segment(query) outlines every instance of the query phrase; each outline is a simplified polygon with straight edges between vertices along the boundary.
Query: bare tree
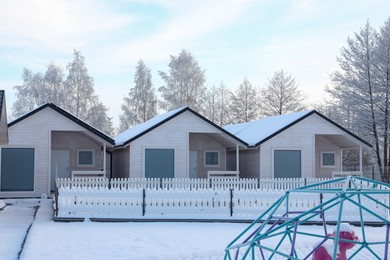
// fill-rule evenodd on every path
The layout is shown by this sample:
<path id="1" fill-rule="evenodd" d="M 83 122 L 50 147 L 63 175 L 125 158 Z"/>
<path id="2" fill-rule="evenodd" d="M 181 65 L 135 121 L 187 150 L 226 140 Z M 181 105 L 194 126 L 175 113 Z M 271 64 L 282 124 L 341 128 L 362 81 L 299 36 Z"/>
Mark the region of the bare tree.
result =
<path id="1" fill-rule="evenodd" d="M 63 80 L 64 76 L 62 68 L 52 63 L 50 63 L 45 74 L 38 73 L 34 74 L 31 70 L 24 68 L 23 75 L 23 85 L 13 87 L 16 91 L 17 100 L 15 102 L 13 106 L 13 117 L 18 117 L 32 110 L 38 106 L 42 105 L 48 102 L 54 103 L 60 106 L 64 105 L 64 87 Z"/>
<path id="2" fill-rule="evenodd" d="M 380 29 L 378 37 L 378 46 L 377 53 L 378 64 L 377 68 L 378 74 L 379 93 L 377 94 L 382 98 L 380 102 L 375 104 L 378 106 L 379 114 L 380 119 L 382 127 L 383 149 L 383 161 L 384 167 L 383 174 L 385 182 L 390 182 L 390 151 L 389 153 L 390 146 L 389 142 L 390 128 L 389 124 L 390 124 L 390 59 L 390 16 Z"/>
<path id="3" fill-rule="evenodd" d="M 220 126 L 223 126 L 229 123 L 229 113 L 228 111 L 230 99 L 230 93 L 229 89 L 225 86 L 223 82 L 221 82 L 218 87 L 214 86 L 207 90 L 206 98 L 205 116 L 213 122 Z"/>
<path id="4" fill-rule="evenodd" d="M 13 116 L 18 117 L 30 111 L 39 106 L 49 102 L 59 106 L 100 130 L 108 134 L 113 134 L 112 120 L 107 114 L 108 109 L 100 102 L 98 97 L 94 92 L 93 78 L 89 76 L 85 63 L 85 59 L 80 52 L 75 50 L 74 53 L 74 60 L 67 66 L 69 74 L 64 82 L 64 74 L 62 68 L 51 62 L 44 76 L 40 73 L 33 74 L 30 70 L 25 68 L 23 74 L 23 86 L 15 86 L 17 99 L 13 106 Z"/>
<path id="5" fill-rule="evenodd" d="M 240 123 L 253 121 L 259 119 L 260 115 L 260 111 L 261 107 L 258 95 L 258 90 L 254 87 L 252 85 L 246 78 L 239 86 L 236 90 L 231 93 L 231 102 L 229 107 L 229 111 L 231 116 L 231 123 Z"/>
<path id="6" fill-rule="evenodd" d="M 347 46 L 342 48 L 338 58 L 339 70 L 331 74 L 331 80 L 333 87 L 326 89 L 334 100 L 342 107 L 346 107 L 353 112 L 353 120 L 348 119 L 355 133 L 359 133 L 364 136 L 369 137 L 373 141 L 376 160 L 383 181 L 388 181 L 388 174 L 382 169 L 387 169 L 388 165 L 388 120 L 386 119 L 388 115 L 384 116 L 388 110 L 388 88 L 386 89 L 386 80 L 383 80 L 383 75 L 386 75 L 386 69 L 383 70 L 379 68 L 385 66 L 379 62 L 383 56 L 380 52 L 378 46 L 378 35 L 375 29 L 367 22 L 365 26 L 360 29 L 359 33 L 355 33 L 354 38 L 348 38 L 347 42 Z M 351 116 L 351 113 L 344 115 Z"/>
<path id="7" fill-rule="evenodd" d="M 155 91 L 152 84 L 152 77 L 150 69 L 148 68 L 142 60 L 139 60 L 137 65 L 136 70 L 134 77 L 134 87 L 131 88 L 127 97 L 125 97 L 123 103 L 121 107 L 123 114 L 119 116 L 120 120 L 119 133 L 129 128 L 130 126 L 144 122 L 153 117 L 157 114 L 157 99 Z"/>
<path id="8" fill-rule="evenodd" d="M 169 74 L 165 72 L 159 71 L 159 74 L 166 84 L 158 89 L 164 100 L 161 104 L 164 109 L 169 110 L 184 106 L 188 106 L 196 111 L 201 112 L 206 92 L 206 87 L 204 86 L 205 80 L 204 70 L 202 70 L 198 63 L 189 51 L 183 50 L 178 56 L 171 56 L 169 66 Z"/>
<path id="9" fill-rule="evenodd" d="M 59 66 L 53 63 L 50 63 L 46 72 L 43 79 L 46 96 L 46 101 L 51 102 L 61 107 L 65 107 L 65 103 L 66 99 L 65 96 L 66 94 L 63 79 L 64 81 L 64 73 L 62 67 Z"/>
<path id="10" fill-rule="evenodd" d="M 84 56 L 82 56 L 80 51 L 74 50 L 73 54 L 74 58 L 67 66 L 69 73 L 67 78 L 65 82 L 67 90 L 68 95 L 73 96 L 68 104 L 68 110 L 78 117 L 83 114 L 85 114 L 88 109 L 90 104 L 89 100 L 94 94 L 94 85 L 93 78 L 88 75 L 88 71 L 85 62 Z"/>
<path id="11" fill-rule="evenodd" d="M 279 115 L 291 112 L 295 112 L 303 109 L 306 107 L 302 104 L 305 98 L 303 92 L 298 89 L 298 85 L 293 77 L 282 70 L 281 70 L 274 73 L 273 77 L 269 80 L 265 88 L 261 90 L 262 109 L 262 113 L 267 116 Z"/>
<path id="12" fill-rule="evenodd" d="M 67 110 L 88 123 L 95 127 L 100 126 L 105 128 L 99 129 L 105 133 L 112 134 L 113 132 L 112 119 L 107 114 L 108 109 L 100 102 L 98 96 L 95 94 L 93 78 L 88 75 L 88 70 L 86 66 L 84 56 L 82 56 L 80 51 L 74 50 L 73 54 L 74 58 L 67 66 L 69 73 L 65 83 L 66 90 L 68 98 L 67 103 L 68 105 Z M 91 111 L 99 111 L 100 117 L 90 116 Z"/>

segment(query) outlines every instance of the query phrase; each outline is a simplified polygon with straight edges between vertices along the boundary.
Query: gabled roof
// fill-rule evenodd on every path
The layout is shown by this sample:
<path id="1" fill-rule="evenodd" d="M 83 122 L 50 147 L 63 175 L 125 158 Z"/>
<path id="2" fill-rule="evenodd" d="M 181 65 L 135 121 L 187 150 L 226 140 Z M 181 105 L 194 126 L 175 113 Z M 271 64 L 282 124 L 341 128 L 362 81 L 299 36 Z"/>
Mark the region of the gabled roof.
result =
<path id="1" fill-rule="evenodd" d="M 319 116 L 361 142 L 370 147 L 373 147 L 369 143 L 359 137 L 336 123 L 315 110 L 308 110 L 304 111 L 275 116 L 267 117 L 257 121 L 231 125 L 225 126 L 224 129 L 246 142 L 247 142 L 250 147 L 256 147 L 294 125 L 306 118 L 314 114 Z"/>
<path id="2" fill-rule="evenodd" d="M 46 108 L 50 108 L 69 119 L 87 130 L 92 133 L 113 145 L 115 144 L 114 140 L 109 136 L 105 134 L 99 130 L 86 123 L 82 120 L 73 115 L 59 107 L 51 103 L 47 103 L 43 105 L 11 122 L 8 124 L 8 128 L 27 118 L 33 115 Z"/>
<path id="3" fill-rule="evenodd" d="M 135 140 L 140 137 L 181 114 L 188 111 L 206 122 L 237 141 L 246 146 L 248 145 L 245 142 L 224 129 L 209 120 L 193 110 L 188 107 L 183 107 L 156 116 L 145 122 L 134 126 L 123 132 L 114 138 L 116 146 L 124 146 Z"/>

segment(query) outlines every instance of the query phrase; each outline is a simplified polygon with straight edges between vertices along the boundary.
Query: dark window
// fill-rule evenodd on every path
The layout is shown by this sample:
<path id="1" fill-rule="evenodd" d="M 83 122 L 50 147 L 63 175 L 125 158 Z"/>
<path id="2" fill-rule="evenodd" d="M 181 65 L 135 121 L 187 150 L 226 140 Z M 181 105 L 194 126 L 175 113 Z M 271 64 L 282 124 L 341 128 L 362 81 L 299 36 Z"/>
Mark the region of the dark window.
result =
<path id="1" fill-rule="evenodd" d="M 335 153 L 331 152 L 323 152 L 322 155 L 322 166 L 327 167 L 334 167 L 335 165 Z"/>
<path id="2" fill-rule="evenodd" d="M 34 148 L 3 148 L 1 151 L 1 191 L 34 191 Z"/>
<path id="3" fill-rule="evenodd" d="M 81 150 L 79 151 L 78 152 L 78 165 L 83 166 L 93 166 L 93 151 L 91 150 Z"/>
<path id="4" fill-rule="evenodd" d="M 219 164 L 219 156 L 218 152 L 212 151 L 208 151 L 206 152 L 205 153 L 205 165 L 208 166 L 218 166 Z"/>

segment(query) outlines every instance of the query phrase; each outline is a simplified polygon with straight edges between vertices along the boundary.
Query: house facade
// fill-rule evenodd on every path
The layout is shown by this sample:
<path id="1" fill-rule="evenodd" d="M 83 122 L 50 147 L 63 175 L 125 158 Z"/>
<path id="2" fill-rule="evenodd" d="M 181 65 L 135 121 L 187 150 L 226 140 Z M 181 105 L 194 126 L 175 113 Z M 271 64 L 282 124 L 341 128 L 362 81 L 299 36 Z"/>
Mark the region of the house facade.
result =
<path id="1" fill-rule="evenodd" d="M 219 173 L 225 177 L 227 172 L 234 173 L 243 178 L 252 178 L 331 177 L 334 173 L 346 171 L 362 172 L 363 151 L 371 148 L 370 144 L 314 110 L 310 110 L 261 119 L 257 121 L 220 127 L 186 106 L 157 116 L 141 124 L 132 127 L 114 138 L 110 137 L 53 104 L 46 104 L 7 124 L 7 120 L 4 93 L 0 91 L 0 173 L 0 197 L 38 197 L 42 194 L 48 194 L 55 189 L 55 179 L 82 176 L 104 176 L 110 178 L 208 178 L 211 173 Z M 347 157 L 352 155 L 354 159 L 352 163 L 345 163 Z"/>
<path id="2" fill-rule="evenodd" d="M 228 150 L 234 151 L 233 159 L 237 161 L 239 155 L 238 150 L 246 148 L 246 143 L 213 123 L 189 108 L 186 107 L 168 112 L 139 125 L 134 126 L 116 137 L 115 138 L 116 145 L 113 151 L 113 169 L 114 177 L 183 178 L 206 178 L 209 171 L 226 171 L 227 159 L 226 155 Z"/>
<path id="3" fill-rule="evenodd" d="M 346 171 L 355 171 L 358 173 L 362 171 L 363 150 L 372 148 L 370 144 L 314 110 L 304 111 L 277 116 L 269 117 L 257 121 L 241 124 L 226 126 L 224 129 L 248 143 L 247 149 L 240 151 L 240 177 L 249 178 L 261 178 L 268 177 L 272 178 L 311 177 L 332 177 L 333 174 Z M 353 164 L 346 165 L 345 160 L 345 156 L 353 154 L 357 158 Z M 229 153 L 228 155 L 228 161 L 232 164 L 228 167 L 235 167 L 234 160 L 229 160 Z"/>
<path id="4" fill-rule="evenodd" d="M 54 188 L 54 180 L 58 177 L 70 177 L 74 174 L 91 173 L 109 177 L 110 171 L 110 157 L 106 150 L 114 146 L 114 140 L 53 104 L 46 104 L 8 124 L 8 142 L 0 145 L 0 162 L 1 166 L 0 183 L 0 197 L 34 197 L 49 194 Z"/>

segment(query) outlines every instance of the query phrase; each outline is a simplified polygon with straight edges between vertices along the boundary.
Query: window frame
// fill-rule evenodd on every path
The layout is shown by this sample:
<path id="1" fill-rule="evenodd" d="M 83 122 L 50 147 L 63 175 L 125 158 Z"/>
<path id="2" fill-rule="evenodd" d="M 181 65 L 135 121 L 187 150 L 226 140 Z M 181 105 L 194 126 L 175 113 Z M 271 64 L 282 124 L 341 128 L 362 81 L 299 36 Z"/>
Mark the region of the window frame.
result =
<path id="1" fill-rule="evenodd" d="M 204 166 L 207 167 L 219 167 L 220 165 L 220 151 L 214 150 L 208 150 L 204 151 Z M 217 164 L 207 164 L 207 154 L 209 153 L 216 153 L 217 155 Z"/>
<path id="2" fill-rule="evenodd" d="M 324 168 L 335 168 L 336 166 L 336 152 L 334 151 L 322 151 L 321 154 L 321 167 Z M 324 165 L 324 155 L 326 154 L 332 154 L 333 156 L 333 165 Z"/>
<path id="3" fill-rule="evenodd" d="M 78 149 L 77 152 L 77 166 L 82 167 L 94 167 L 95 165 L 95 151 L 92 149 Z M 91 152 L 92 154 L 92 163 L 90 164 L 80 164 L 80 152 Z"/>

